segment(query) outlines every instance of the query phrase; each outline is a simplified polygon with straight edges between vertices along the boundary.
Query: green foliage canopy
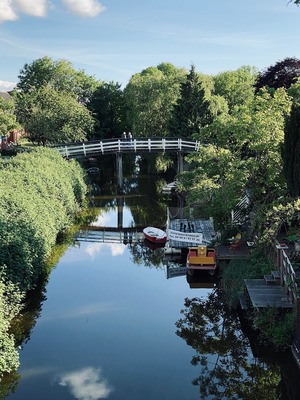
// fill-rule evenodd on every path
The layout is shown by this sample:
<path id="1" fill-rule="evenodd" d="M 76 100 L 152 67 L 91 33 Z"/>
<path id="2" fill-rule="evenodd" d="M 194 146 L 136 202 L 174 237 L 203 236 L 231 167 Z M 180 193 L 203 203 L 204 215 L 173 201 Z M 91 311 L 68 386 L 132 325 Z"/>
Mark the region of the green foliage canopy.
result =
<path id="1" fill-rule="evenodd" d="M 214 76 L 214 84 L 215 94 L 219 95 L 225 98 L 231 111 L 235 106 L 240 107 L 249 104 L 253 101 L 254 95 L 254 84 L 256 79 L 257 73 L 256 68 L 248 66 L 244 66 L 234 71 L 226 71 Z"/>
<path id="2" fill-rule="evenodd" d="M 180 88 L 180 95 L 176 103 L 173 108 L 169 126 L 170 136 L 177 137 L 185 137 L 190 138 L 194 134 L 200 132 L 200 128 L 206 126 L 211 122 L 212 118 L 210 110 L 210 106 L 205 88 L 202 83 L 200 78 L 196 73 L 194 65 L 192 65 L 185 81 L 182 82 Z"/>
<path id="3" fill-rule="evenodd" d="M 15 107 L 13 99 L 5 99 L 1 97 L 0 98 L 0 135 L 5 136 L 9 131 L 19 127 L 19 125 L 16 120 L 16 117 L 14 113 Z"/>
<path id="4" fill-rule="evenodd" d="M 79 141 L 84 141 L 93 130 L 94 125 L 94 121 L 91 114 L 85 106 L 79 103 L 75 97 L 71 94 L 66 92 L 59 92 L 50 87 L 46 86 L 29 93 L 20 93 L 17 97 L 17 114 L 24 125 L 25 129 L 30 133 L 31 140 L 41 143 L 57 143 Z"/>
<path id="5" fill-rule="evenodd" d="M 123 92 L 120 84 L 112 82 L 107 83 L 101 83 L 94 92 L 91 100 L 88 106 L 96 120 L 94 137 L 105 138 L 120 137 L 121 132 L 130 130 L 127 123 L 126 110 L 126 105 Z"/>
<path id="6" fill-rule="evenodd" d="M 283 173 L 283 167 L 281 151 L 284 140 L 285 117 L 290 113 L 291 101 L 283 88 L 277 90 L 272 94 L 266 90 L 263 90 L 253 98 L 250 103 L 234 107 L 230 113 L 223 112 L 213 118 L 212 123 L 201 129 L 200 134 L 193 136 L 203 143 L 199 153 L 193 154 L 186 158 L 190 165 L 189 170 L 183 173 L 181 178 L 184 188 L 188 190 L 188 202 L 203 204 L 205 213 L 215 218 L 216 223 L 220 222 L 223 228 L 230 222 L 230 212 L 244 195 L 246 189 L 251 192 L 251 197 L 257 206 L 269 202 L 286 193 L 286 185 Z"/>
<path id="7" fill-rule="evenodd" d="M 164 63 L 154 67 L 150 67 L 137 74 L 133 75 L 124 91 L 125 100 L 128 108 L 128 122 L 135 137 L 163 137 L 169 134 L 168 128 L 169 120 L 173 107 L 179 96 L 180 85 L 186 74 L 185 70 L 175 68 L 172 64 Z"/>
<path id="8" fill-rule="evenodd" d="M 47 86 L 59 92 L 66 92 L 73 95 L 79 102 L 84 104 L 88 103 L 98 83 L 93 76 L 86 75 L 83 70 L 76 71 L 68 60 L 53 60 L 49 57 L 46 56 L 36 60 L 29 64 L 26 63 L 23 68 L 22 68 L 18 77 L 19 81 L 17 85 L 17 92 L 30 93 L 36 90 L 41 89 Z"/>
<path id="9" fill-rule="evenodd" d="M 48 142 L 53 143 L 62 142 L 83 141 L 90 135 L 94 127 L 94 121 L 86 106 L 90 101 L 93 94 L 99 83 L 91 76 L 86 75 L 83 70 L 76 71 L 70 62 L 63 60 L 55 61 L 48 57 L 35 60 L 30 64 L 25 64 L 24 68 L 20 71 L 19 80 L 16 89 L 13 93 L 16 103 L 16 112 L 17 120 L 22 124 L 29 133 L 32 140 L 42 143 Z"/>
<path id="10" fill-rule="evenodd" d="M 284 162 L 284 168 L 285 174 L 287 181 L 288 188 L 291 195 L 296 198 L 300 196 L 300 173 L 299 175 L 300 167 L 300 104 L 298 101 L 293 103 L 290 116 L 287 117 L 285 129 L 285 136 L 283 156 Z"/>

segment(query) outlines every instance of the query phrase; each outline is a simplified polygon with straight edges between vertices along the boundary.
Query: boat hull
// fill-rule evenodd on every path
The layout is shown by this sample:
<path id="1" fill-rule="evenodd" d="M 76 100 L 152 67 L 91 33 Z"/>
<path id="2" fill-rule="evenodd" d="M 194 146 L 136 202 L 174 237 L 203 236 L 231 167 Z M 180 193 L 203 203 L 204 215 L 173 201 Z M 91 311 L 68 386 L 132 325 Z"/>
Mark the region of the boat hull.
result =
<path id="1" fill-rule="evenodd" d="M 156 244 L 161 244 L 166 243 L 167 239 L 167 236 L 165 232 L 158 228 L 150 227 L 148 227 L 143 230 L 144 237 L 149 241 Z"/>

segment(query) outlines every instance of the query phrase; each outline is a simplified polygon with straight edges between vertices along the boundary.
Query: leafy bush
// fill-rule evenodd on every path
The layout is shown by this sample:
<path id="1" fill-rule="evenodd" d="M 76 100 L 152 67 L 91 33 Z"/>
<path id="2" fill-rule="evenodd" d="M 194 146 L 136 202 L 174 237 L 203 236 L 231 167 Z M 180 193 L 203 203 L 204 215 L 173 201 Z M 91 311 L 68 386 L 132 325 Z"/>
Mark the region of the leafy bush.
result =
<path id="1" fill-rule="evenodd" d="M 254 319 L 254 326 L 262 332 L 266 338 L 272 342 L 276 347 L 280 349 L 285 348 L 291 344 L 293 338 L 293 334 L 295 330 L 296 318 L 295 313 L 290 311 L 288 312 L 283 312 L 282 310 L 275 308 L 269 308 L 265 309 L 258 313 Z"/>
<path id="2" fill-rule="evenodd" d="M 221 285 L 224 290 L 225 296 L 225 300 L 228 305 L 233 308 L 237 307 L 239 300 L 239 296 L 244 290 L 244 279 L 260 279 L 272 269 L 272 261 L 265 258 L 265 256 L 263 257 L 258 254 L 253 254 L 252 258 L 248 260 L 233 260 L 226 266 L 222 269 L 221 276 Z"/>
<path id="3" fill-rule="evenodd" d="M 79 204 L 83 201 L 86 191 L 83 172 L 76 162 L 64 160 L 58 153 L 50 149 L 40 148 L 27 153 L 20 154 L 8 162 L 0 163 L 0 265 L 5 263 L 8 278 L 19 285 L 22 290 L 27 290 L 33 287 L 36 280 L 43 269 L 43 263 L 49 255 L 59 233 L 63 231 L 71 224 L 74 214 L 79 210 Z"/>

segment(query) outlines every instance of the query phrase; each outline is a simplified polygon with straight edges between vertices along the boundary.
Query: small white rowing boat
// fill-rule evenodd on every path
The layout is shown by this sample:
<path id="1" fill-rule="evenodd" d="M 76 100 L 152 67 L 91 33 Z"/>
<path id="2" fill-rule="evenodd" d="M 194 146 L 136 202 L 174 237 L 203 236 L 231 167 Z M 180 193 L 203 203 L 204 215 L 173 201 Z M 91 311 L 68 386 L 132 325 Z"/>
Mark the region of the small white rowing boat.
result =
<path id="1" fill-rule="evenodd" d="M 167 233 L 162 230 L 158 228 L 152 227 L 147 227 L 143 229 L 143 233 L 146 239 L 154 243 L 165 243 L 167 240 Z"/>

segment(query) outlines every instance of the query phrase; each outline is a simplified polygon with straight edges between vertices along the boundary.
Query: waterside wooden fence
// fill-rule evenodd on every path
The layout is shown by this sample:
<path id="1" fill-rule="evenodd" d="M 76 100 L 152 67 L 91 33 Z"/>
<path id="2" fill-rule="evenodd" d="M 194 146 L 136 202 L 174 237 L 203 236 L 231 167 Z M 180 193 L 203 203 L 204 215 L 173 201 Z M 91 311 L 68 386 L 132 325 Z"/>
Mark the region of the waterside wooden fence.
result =
<path id="1" fill-rule="evenodd" d="M 277 264 L 279 267 L 281 286 L 284 286 L 286 290 L 286 294 L 293 304 L 296 304 L 299 296 L 299 278 L 296 273 L 293 267 L 289 257 L 285 250 L 289 249 L 287 246 L 283 246 L 279 244 L 276 244 L 277 256 Z"/>

